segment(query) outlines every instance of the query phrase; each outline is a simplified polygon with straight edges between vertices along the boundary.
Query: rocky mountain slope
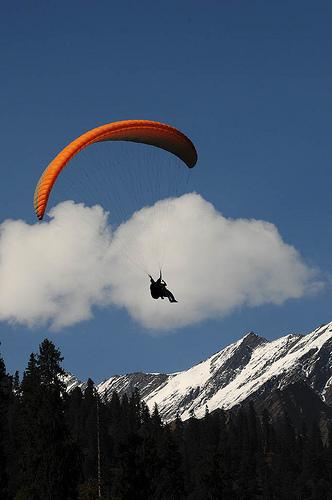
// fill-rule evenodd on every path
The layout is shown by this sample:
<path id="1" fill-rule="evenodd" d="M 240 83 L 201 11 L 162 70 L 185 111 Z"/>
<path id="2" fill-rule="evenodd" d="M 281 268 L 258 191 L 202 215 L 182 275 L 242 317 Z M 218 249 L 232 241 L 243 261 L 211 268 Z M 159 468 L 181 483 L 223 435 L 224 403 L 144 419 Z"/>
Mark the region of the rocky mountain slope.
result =
<path id="1" fill-rule="evenodd" d="M 109 396 L 115 390 L 121 394 L 125 392 L 130 393 L 136 386 L 140 391 L 142 396 L 151 409 L 156 404 L 163 419 L 167 421 L 174 419 L 177 413 L 185 420 L 194 412 L 197 417 L 203 417 L 207 406 L 210 412 L 219 408 L 230 409 L 250 400 L 259 401 L 267 400 L 273 394 L 273 405 L 278 403 L 278 394 L 286 394 L 285 389 L 294 388 L 287 392 L 289 398 L 294 390 L 306 392 L 305 386 L 311 394 L 310 398 L 319 397 L 317 404 L 324 407 L 332 405 L 332 322 L 318 328 L 308 335 L 290 334 L 270 342 L 252 332 L 207 359 L 187 370 L 174 374 L 156 374 L 134 373 L 121 376 L 114 376 L 97 386 L 99 393 Z M 68 375 L 67 381 L 68 391 L 78 385 L 84 386 L 75 377 Z M 301 395 L 293 400 L 301 401 Z"/>

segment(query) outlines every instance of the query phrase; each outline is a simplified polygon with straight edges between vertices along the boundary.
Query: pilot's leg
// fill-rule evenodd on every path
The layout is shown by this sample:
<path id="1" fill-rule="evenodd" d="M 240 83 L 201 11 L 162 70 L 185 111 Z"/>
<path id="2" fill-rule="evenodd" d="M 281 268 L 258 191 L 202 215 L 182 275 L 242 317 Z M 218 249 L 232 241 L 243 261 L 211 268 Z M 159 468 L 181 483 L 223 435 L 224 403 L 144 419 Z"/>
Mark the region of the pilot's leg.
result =
<path id="1" fill-rule="evenodd" d="M 172 293 L 168 290 L 167 291 L 167 296 L 170 302 L 173 303 L 177 302 L 177 301 Z"/>

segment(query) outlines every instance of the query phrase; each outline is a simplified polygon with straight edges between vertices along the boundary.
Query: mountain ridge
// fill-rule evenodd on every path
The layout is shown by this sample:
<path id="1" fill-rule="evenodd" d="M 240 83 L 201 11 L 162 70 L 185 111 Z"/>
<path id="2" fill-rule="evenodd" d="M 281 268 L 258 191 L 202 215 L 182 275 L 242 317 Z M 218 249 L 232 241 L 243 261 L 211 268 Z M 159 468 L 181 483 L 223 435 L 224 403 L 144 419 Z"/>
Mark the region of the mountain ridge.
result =
<path id="1" fill-rule="evenodd" d="M 185 421 L 194 413 L 198 418 L 203 417 L 207 408 L 211 411 L 218 409 L 228 410 L 251 400 L 259 402 L 273 392 L 282 390 L 301 381 L 307 384 L 326 406 L 332 405 L 332 322 L 320 326 L 306 335 L 291 333 L 271 341 L 251 331 L 235 342 L 227 346 L 189 369 L 171 374 L 159 373 L 155 374 L 138 372 L 124 375 L 116 375 L 96 385 L 99 394 L 109 398 L 115 389 L 121 397 L 124 393 L 130 394 L 136 387 L 151 410 L 157 404 L 161 417 L 166 421 L 172 421 L 178 414 Z M 84 390 L 84 384 L 69 373 L 66 382 L 69 391 L 78 386 Z"/>

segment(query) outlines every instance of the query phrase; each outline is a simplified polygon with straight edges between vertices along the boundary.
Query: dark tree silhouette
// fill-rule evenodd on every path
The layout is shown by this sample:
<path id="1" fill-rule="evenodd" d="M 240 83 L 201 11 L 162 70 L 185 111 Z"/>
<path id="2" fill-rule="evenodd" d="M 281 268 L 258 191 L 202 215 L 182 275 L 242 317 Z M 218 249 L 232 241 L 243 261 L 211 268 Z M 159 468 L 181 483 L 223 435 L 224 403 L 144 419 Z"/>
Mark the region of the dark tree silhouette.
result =
<path id="1" fill-rule="evenodd" d="M 185 422 L 178 415 L 173 423 L 163 424 L 156 405 L 151 412 L 136 390 L 120 399 L 115 391 L 109 399 L 97 395 L 93 382 L 89 379 L 83 395 L 79 387 L 67 395 L 64 389 L 61 353 L 49 340 L 44 340 L 37 355 L 31 355 L 21 383 L 17 374 L 12 378 L 6 372 L 4 361 L 0 359 L 0 498 L 20 500 L 93 500 L 98 498 L 113 500 L 234 500 L 246 499 L 287 500 L 331 500 L 332 493 L 332 422 L 322 436 L 319 423 L 303 417 L 303 425 L 298 429 L 287 414 L 277 421 L 273 421 L 267 407 L 260 414 L 253 403 L 226 412 L 219 410 L 210 413 L 207 408 L 204 418 L 198 419 L 194 414 Z"/>

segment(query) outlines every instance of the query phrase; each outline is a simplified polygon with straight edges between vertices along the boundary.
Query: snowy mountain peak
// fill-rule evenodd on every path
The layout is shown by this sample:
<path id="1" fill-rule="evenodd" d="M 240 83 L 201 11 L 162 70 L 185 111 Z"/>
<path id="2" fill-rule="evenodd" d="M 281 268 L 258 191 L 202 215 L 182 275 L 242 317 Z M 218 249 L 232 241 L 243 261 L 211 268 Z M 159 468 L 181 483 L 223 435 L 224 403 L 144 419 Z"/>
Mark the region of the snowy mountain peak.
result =
<path id="1" fill-rule="evenodd" d="M 188 418 L 193 410 L 197 417 L 204 416 L 206 404 L 210 411 L 219 408 L 229 409 L 249 399 L 257 399 L 269 393 L 275 389 L 281 389 L 292 383 L 303 380 L 322 398 L 327 402 L 332 399 L 332 323 L 321 326 L 308 335 L 290 334 L 272 341 L 268 341 L 252 332 L 247 333 L 243 338 L 220 351 L 204 362 L 176 375 L 172 380 L 168 380 L 164 385 L 148 395 L 146 399 L 147 404 L 151 406 L 157 403 L 161 413 L 166 420 L 172 420 L 178 411 L 184 420 Z"/>
<path id="2" fill-rule="evenodd" d="M 267 339 L 261 337 L 254 332 L 252 331 L 251 331 L 244 335 L 243 339 L 242 337 L 242 342 L 247 342 L 251 343 L 252 342 L 254 343 L 259 342 L 259 343 L 263 342 L 267 342 Z"/>
<path id="3" fill-rule="evenodd" d="M 254 332 L 249 332 L 242 338 L 239 344 L 253 350 L 254 349 L 258 346 L 260 345 L 268 342 L 268 340 L 262 337 L 261 337 Z"/>
<path id="4" fill-rule="evenodd" d="M 251 331 L 235 342 L 203 361 L 187 370 L 173 374 L 139 373 L 113 376 L 97 386 L 99 393 L 110 397 L 114 389 L 120 394 L 132 392 L 136 386 L 140 391 L 143 398 L 151 409 L 157 403 L 161 416 L 167 421 L 174 419 L 177 413 L 184 419 L 188 419 L 193 410 L 198 418 L 204 415 L 206 406 L 212 411 L 218 408 L 228 409 L 252 399 L 257 400 L 265 398 L 275 390 L 283 390 L 293 384 L 304 383 L 319 396 L 323 403 L 332 404 L 332 322 L 320 326 L 307 335 L 292 333 L 275 340 L 269 341 Z M 67 382 L 71 389 L 75 387 L 75 380 L 70 376 Z"/>

